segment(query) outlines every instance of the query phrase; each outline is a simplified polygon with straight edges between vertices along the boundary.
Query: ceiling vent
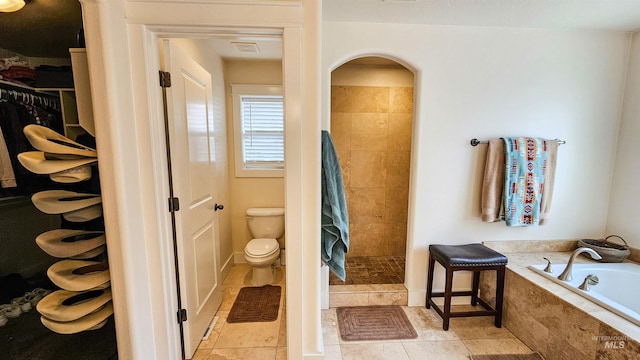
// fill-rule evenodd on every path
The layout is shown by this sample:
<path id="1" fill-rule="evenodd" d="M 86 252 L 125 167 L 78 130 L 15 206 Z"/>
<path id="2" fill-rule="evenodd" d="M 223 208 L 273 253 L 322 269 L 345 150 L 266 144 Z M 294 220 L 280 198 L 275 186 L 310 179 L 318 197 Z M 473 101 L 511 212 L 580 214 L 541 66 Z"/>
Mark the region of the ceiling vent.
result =
<path id="1" fill-rule="evenodd" d="M 231 42 L 231 43 L 238 52 L 243 53 L 259 53 L 258 45 L 254 42 Z"/>

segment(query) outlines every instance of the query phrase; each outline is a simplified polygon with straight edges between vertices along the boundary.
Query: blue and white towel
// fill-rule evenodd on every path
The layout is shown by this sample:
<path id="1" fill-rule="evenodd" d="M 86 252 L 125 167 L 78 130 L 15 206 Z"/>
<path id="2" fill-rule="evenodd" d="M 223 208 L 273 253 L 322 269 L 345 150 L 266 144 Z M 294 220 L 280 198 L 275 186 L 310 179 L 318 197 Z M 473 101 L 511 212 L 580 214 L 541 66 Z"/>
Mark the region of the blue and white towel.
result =
<path id="1" fill-rule="evenodd" d="M 504 198 L 504 215 L 507 226 L 524 226 L 539 225 L 540 219 L 540 208 L 541 196 L 544 191 L 547 154 L 547 145 L 544 139 L 525 137 L 505 137 L 505 182 L 503 194 Z"/>
<path id="2" fill-rule="evenodd" d="M 347 209 L 341 170 L 339 162 L 331 136 L 327 131 L 322 131 L 322 155 L 321 178 L 321 198 L 322 202 L 321 215 L 321 258 L 340 279 L 344 281 L 346 278 L 345 265 L 345 255 L 348 251 L 349 245 L 349 226 Z"/>

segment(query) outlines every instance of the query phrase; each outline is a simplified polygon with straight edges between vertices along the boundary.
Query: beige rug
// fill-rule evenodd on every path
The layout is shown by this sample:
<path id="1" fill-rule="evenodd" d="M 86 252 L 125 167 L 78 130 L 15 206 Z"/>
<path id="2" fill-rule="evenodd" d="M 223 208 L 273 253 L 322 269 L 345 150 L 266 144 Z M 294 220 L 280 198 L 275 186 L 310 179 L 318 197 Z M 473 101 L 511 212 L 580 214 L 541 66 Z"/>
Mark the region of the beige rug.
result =
<path id="1" fill-rule="evenodd" d="M 336 312 L 338 320 L 338 325 L 341 338 L 345 341 L 397 340 L 398 339 L 410 339 L 417 338 L 417 334 L 406 315 L 400 306 L 391 305 L 393 306 L 370 306 L 340 307 L 336 308 Z"/>
<path id="2" fill-rule="evenodd" d="M 276 286 L 266 285 L 261 287 L 245 287 L 241 289 L 230 311 L 226 321 L 230 323 L 255 322 L 268 322 L 277 320 L 281 294 L 281 286 Z"/>
<path id="3" fill-rule="evenodd" d="M 546 360 L 540 354 L 536 352 L 537 353 L 525 354 L 508 354 L 486 355 L 472 355 L 470 360 Z"/>

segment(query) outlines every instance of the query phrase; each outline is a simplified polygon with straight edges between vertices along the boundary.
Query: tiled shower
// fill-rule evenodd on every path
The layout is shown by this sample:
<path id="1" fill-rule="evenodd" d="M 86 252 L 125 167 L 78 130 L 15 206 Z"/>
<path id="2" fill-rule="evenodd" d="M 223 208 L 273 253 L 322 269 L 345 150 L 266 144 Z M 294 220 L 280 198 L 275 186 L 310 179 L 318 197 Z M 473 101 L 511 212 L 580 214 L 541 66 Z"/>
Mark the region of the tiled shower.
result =
<path id="1" fill-rule="evenodd" d="M 347 278 L 344 283 L 331 273 L 330 284 L 375 284 L 404 283 L 405 258 L 413 109 L 413 87 L 381 86 L 331 86 L 331 132 L 342 169 L 350 223 L 350 249 L 346 259 Z"/>

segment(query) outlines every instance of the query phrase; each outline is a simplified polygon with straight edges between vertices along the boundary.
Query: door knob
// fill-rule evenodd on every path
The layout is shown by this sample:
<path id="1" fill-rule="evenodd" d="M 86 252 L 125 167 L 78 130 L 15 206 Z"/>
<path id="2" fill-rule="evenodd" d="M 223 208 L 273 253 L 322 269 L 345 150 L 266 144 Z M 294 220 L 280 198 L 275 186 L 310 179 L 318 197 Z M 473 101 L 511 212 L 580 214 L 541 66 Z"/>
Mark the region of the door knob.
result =
<path id="1" fill-rule="evenodd" d="M 220 204 L 215 203 L 217 204 L 214 205 L 214 211 L 222 210 L 224 209 L 224 205 Z"/>

